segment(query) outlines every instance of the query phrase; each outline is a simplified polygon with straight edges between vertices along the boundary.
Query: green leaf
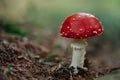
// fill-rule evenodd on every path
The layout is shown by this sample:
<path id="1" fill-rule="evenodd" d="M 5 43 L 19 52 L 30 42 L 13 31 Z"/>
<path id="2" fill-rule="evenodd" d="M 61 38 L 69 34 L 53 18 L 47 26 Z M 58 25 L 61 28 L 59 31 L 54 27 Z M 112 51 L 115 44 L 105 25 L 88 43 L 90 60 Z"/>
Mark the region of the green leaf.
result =
<path id="1" fill-rule="evenodd" d="M 44 61 L 45 62 L 51 61 L 55 59 L 55 58 L 59 56 L 57 55 L 53 54 L 55 55 L 50 55 L 45 58 Z"/>
<path id="2" fill-rule="evenodd" d="M 13 68 L 13 65 L 12 64 L 8 64 L 7 67 L 9 72 L 11 72 Z"/>

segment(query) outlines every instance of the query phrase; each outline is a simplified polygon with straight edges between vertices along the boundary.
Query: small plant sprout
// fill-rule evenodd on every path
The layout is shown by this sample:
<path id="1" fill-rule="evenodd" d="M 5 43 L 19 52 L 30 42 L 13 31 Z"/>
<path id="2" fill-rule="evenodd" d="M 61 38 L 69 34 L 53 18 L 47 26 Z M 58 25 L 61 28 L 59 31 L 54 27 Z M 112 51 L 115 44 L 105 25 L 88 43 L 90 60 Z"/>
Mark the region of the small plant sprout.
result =
<path id="1" fill-rule="evenodd" d="M 61 28 L 60 32 L 61 36 L 69 38 L 73 38 L 74 40 L 72 44 L 71 42 L 71 46 L 73 49 L 72 61 L 70 65 L 70 67 L 74 67 L 76 73 L 77 71 L 78 73 L 78 67 L 80 68 L 84 68 L 84 60 L 86 52 L 86 49 L 87 43 L 85 39 L 88 38 L 101 35 L 103 31 L 102 25 L 101 23 L 94 15 L 86 13 L 78 13 L 74 14 L 70 16 L 67 17 L 63 23 L 61 27 Z"/>

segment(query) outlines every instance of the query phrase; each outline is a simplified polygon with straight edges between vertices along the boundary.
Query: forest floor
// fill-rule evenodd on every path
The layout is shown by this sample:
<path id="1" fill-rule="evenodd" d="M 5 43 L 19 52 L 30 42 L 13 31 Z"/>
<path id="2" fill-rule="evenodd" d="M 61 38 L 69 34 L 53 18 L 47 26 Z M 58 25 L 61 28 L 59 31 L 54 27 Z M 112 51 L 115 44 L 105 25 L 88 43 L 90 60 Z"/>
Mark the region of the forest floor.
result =
<path id="1" fill-rule="evenodd" d="M 111 72 L 112 71 L 119 69 L 120 66 L 116 65 L 113 65 L 114 63 L 108 65 L 108 62 L 103 60 L 101 60 L 97 57 L 95 57 L 91 55 L 86 55 L 86 57 L 84 65 L 85 68 L 84 69 L 78 68 L 79 71 L 76 75 L 74 72 L 74 68 L 69 68 L 70 63 L 71 59 L 71 53 L 69 54 L 63 54 L 62 52 L 58 52 L 60 54 L 57 54 L 50 54 L 50 48 L 43 45 L 39 44 L 31 39 L 30 39 L 27 37 L 20 37 L 13 35 L 2 33 L 0 35 L 0 80 L 92 80 L 95 78 L 103 76 L 106 74 Z M 58 45 L 57 49 L 56 53 L 57 53 L 57 51 L 61 51 L 62 49 L 58 48 L 60 47 Z M 56 50 L 56 48 L 53 49 Z"/>

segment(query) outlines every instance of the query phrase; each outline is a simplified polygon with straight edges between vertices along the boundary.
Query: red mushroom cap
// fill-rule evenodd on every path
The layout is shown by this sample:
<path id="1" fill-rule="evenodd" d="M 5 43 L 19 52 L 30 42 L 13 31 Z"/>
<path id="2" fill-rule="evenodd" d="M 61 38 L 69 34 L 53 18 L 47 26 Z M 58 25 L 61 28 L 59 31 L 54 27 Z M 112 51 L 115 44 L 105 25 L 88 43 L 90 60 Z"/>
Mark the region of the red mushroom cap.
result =
<path id="1" fill-rule="evenodd" d="M 83 39 L 86 38 L 91 37 L 102 34 L 103 30 L 101 22 L 94 16 L 90 14 L 86 13 L 76 13 L 78 14 L 74 14 L 66 18 L 61 27 L 61 28 L 60 32 L 61 36 L 69 38 Z"/>

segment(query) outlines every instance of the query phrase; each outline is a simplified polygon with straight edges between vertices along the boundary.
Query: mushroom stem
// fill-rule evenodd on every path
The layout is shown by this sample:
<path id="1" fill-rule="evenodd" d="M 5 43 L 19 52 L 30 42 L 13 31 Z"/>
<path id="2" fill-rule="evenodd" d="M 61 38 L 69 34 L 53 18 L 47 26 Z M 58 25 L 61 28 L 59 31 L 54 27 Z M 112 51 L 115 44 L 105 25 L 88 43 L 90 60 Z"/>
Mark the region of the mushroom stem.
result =
<path id="1" fill-rule="evenodd" d="M 72 61 L 70 67 L 74 67 L 77 71 L 77 67 L 83 68 L 84 64 L 84 60 L 86 52 L 86 50 L 87 42 L 83 39 L 80 40 L 76 39 L 75 39 L 73 43 L 72 42 L 71 46 L 73 49 Z"/>

